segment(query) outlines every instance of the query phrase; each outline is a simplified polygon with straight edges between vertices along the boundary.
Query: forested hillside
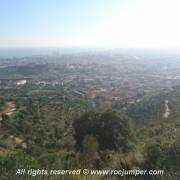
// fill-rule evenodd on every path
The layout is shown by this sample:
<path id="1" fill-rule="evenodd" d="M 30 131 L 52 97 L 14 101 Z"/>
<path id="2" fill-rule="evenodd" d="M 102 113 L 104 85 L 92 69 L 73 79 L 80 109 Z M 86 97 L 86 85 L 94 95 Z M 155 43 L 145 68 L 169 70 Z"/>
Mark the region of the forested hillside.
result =
<path id="1" fill-rule="evenodd" d="M 179 105 L 180 92 L 179 87 L 175 87 L 172 91 L 150 97 L 146 97 L 141 101 L 120 109 L 112 109 L 92 108 L 84 101 L 82 101 L 78 98 L 70 98 L 61 90 L 57 88 L 52 90 L 46 88 L 39 91 L 26 88 L 24 96 L 6 97 L 1 97 L 0 102 L 1 116 L 0 151 L 1 179 L 34 179 L 35 177 L 27 175 L 21 176 L 15 176 L 16 169 L 44 169 L 48 170 L 53 169 L 74 169 L 82 168 L 101 169 L 132 169 L 136 168 L 145 169 L 163 169 L 166 173 L 162 176 L 152 176 L 122 177 L 122 179 L 176 179 L 179 177 L 178 170 L 180 167 L 180 148 L 179 144 L 180 132 L 180 122 Z M 49 177 L 45 175 L 37 175 L 35 179 L 91 179 L 91 176 L 62 176 L 64 177 L 55 176 Z M 168 118 L 164 118 L 165 104 L 167 98 L 169 102 L 170 114 Z M 108 176 L 98 176 L 94 179 L 101 179 L 108 178 Z M 8 115 L 5 113 L 5 109 L 12 112 Z M 110 179 L 118 179 L 118 176 L 114 176 Z M 14 109 L 12 110 L 12 103 Z"/>

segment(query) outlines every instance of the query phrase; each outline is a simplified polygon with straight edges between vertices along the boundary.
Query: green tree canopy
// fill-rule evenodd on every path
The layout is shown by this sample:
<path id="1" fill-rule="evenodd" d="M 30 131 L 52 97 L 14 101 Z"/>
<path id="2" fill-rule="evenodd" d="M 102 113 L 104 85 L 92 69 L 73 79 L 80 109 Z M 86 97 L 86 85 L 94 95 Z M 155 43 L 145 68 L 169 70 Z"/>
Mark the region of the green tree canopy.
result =
<path id="1" fill-rule="evenodd" d="M 85 136 L 89 135 L 95 137 L 100 146 L 101 149 L 111 149 L 116 150 L 120 149 L 125 150 L 127 149 L 130 135 L 130 131 L 129 120 L 127 116 L 117 113 L 119 112 L 113 111 L 108 111 L 101 113 L 92 111 L 85 114 L 74 122 L 75 134 L 75 136 L 77 148 L 82 148 L 82 143 L 85 137 Z"/>

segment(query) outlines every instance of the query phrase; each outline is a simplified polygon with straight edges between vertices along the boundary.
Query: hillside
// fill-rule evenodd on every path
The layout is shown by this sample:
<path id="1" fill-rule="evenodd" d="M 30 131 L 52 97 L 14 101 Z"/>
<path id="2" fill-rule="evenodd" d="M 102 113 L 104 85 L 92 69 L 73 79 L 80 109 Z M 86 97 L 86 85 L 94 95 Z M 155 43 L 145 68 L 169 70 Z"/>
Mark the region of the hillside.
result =
<path id="1" fill-rule="evenodd" d="M 92 139 L 81 133 L 82 138 L 86 139 L 82 145 L 82 149 L 76 149 L 77 138 L 73 123 L 77 122 L 75 128 L 82 126 L 84 134 L 90 132 L 91 127 L 89 123 L 82 124 L 88 117 L 92 119 L 92 124 L 97 119 L 99 111 L 103 111 L 97 108 L 97 115 L 89 114 L 82 116 L 93 109 L 86 103 L 77 99 L 68 98 L 63 91 L 42 89 L 37 91 L 29 89 L 23 96 L 6 97 L 1 97 L 1 114 L 2 118 L 1 122 L 0 145 L 0 161 L 2 166 L 1 173 L 1 178 L 12 177 L 14 172 L 20 167 L 24 167 L 52 169 L 57 167 L 66 168 L 78 167 L 82 168 L 87 167 L 104 169 L 108 168 L 129 169 L 137 168 L 148 169 L 164 169 L 166 173 L 165 177 L 170 179 L 171 175 L 175 179 L 178 175 L 174 174 L 179 166 L 179 153 L 180 149 L 178 143 L 180 135 L 180 120 L 179 108 L 180 88 L 176 87 L 171 91 L 150 97 L 145 97 L 142 101 L 121 109 L 116 110 L 121 118 L 125 120 L 130 125 L 121 124 L 129 129 L 126 130 L 126 136 L 129 130 L 129 136 L 127 136 L 126 144 L 124 149 L 111 147 L 104 148 L 98 147 L 101 140 L 96 138 L 96 133 L 100 132 L 100 128 L 89 134 Z M 163 115 L 166 109 L 165 104 L 165 99 L 168 99 L 170 111 L 171 112 L 168 118 L 164 118 Z M 107 129 L 101 131 L 108 132 L 110 127 L 113 122 L 110 121 Z M 108 118 L 114 120 L 114 111 Z M 18 176 L 13 179 L 23 179 L 23 176 Z M 112 141 L 112 135 L 108 135 L 110 141 Z M 14 110 L 9 109 L 13 103 Z M 82 118 L 81 123 L 75 119 Z M 98 120 L 95 127 L 99 127 Z M 123 142 L 122 139 L 116 142 Z M 13 113 L 8 114 L 8 110 Z M 107 119 L 109 115 L 104 115 Z M 38 179 L 42 179 L 39 174 Z"/>

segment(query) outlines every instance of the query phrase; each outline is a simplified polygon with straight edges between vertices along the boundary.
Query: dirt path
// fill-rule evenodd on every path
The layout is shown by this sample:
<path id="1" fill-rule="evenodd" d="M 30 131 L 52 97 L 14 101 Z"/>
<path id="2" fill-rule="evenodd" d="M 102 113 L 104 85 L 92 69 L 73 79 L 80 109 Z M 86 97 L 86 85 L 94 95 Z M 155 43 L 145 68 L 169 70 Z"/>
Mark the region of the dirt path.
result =
<path id="1" fill-rule="evenodd" d="M 12 102 L 7 102 L 4 107 L 2 111 L 2 114 L 7 114 L 5 115 L 11 116 L 16 109 L 15 103 L 11 101 Z"/>
<path id="2" fill-rule="evenodd" d="M 170 115 L 169 102 L 168 100 L 165 100 L 165 111 L 163 115 L 163 118 L 167 119 L 169 116 Z"/>

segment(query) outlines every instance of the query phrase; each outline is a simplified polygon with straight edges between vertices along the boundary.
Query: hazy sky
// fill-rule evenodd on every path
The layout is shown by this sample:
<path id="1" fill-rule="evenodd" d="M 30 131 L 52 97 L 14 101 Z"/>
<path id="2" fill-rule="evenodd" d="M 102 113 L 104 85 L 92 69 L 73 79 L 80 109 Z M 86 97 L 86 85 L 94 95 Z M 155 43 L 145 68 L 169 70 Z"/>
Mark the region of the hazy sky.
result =
<path id="1" fill-rule="evenodd" d="M 180 0 L 0 0 L 0 47 L 27 47 L 56 46 L 60 47 L 65 46 L 84 46 L 107 47 L 160 47 L 180 47 Z"/>

